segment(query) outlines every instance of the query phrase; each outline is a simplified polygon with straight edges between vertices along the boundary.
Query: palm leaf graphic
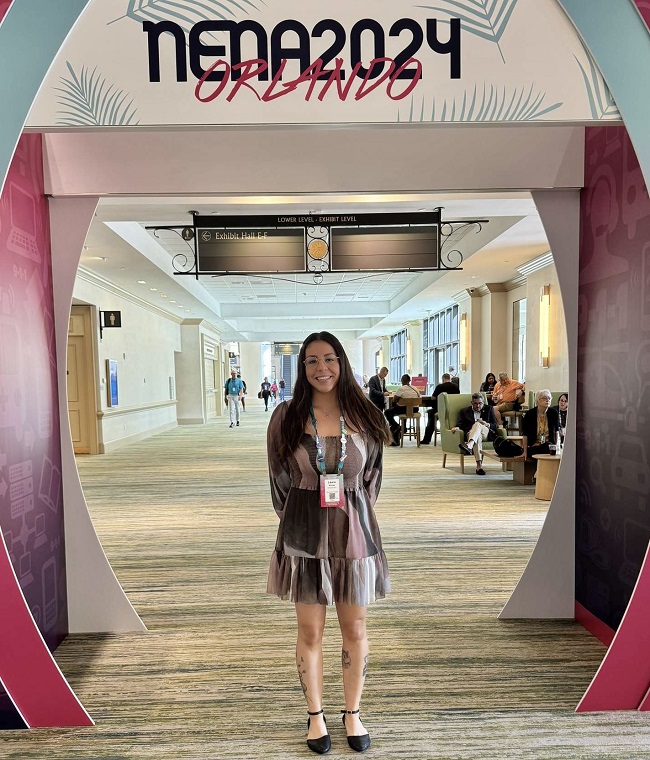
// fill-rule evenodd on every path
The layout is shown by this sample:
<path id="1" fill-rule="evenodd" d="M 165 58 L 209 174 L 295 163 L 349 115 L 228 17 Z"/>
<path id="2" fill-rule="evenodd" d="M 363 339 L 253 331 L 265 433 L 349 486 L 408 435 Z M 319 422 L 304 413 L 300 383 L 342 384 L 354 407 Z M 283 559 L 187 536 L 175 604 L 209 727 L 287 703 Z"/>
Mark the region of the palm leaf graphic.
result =
<path id="1" fill-rule="evenodd" d="M 588 72 L 577 57 L 575 57 L 582 74 L 588 99 L 590 109 L 593 119 L 602 120 L 617 120 L 621 118 L 620 113 L 610 91 L 594 61 L 590 53 L 585 49 L 589 70 Z"/>
<path id="2" fill-rule="evenodd" d="M 518 0 L 437 0 L 444 5 L 433 6 L 429 5 L 416 6 L 424 9 L 444 13 L 456 18 L 460 18 L 463 29 L 483 39 L 496 44 L 502 59 L 505 64 L 505 59 L 499 43 L 504 33 Z"/>
<path id="3" fill-rule="evenodd" d="M 139 123 L 136 119 L 137 109 L 133 108 L 133 99 L 129 100 L 129 95 L 111 85 L 98 73 L 96 68 L 91 72 L 84 66 L 78 75 L 70 62 L 66 62 L 70 77 L 60 77 L 62 87 L 53 88 L 61 93 L 58 98 L 60 108 L 58 112 L 59 116 L 56 123 L 61 126 L 131 126 Z"/>
<path id="4" fill-rule="evenodd" d="M 187 33 L 198 22 L 211 19 L 226 20 L 236 18 L 243 14 L 248 15 L 253 10 L 259 10 L 261 5 L 266 3 L 261 0 L 129 0 L 126 12 L 121 18 L 129 18 L 139 22 L 146 21 L 159 22 L 167 20 L 176 23 Z"/>
<path id="5" fill-rule="evenodd" d="M 423 98 L 419 110 L 411 98 L 408 116 L 404 121 L 413 122 L 434 122 L 438 123 L 449 122 L 460 123 L 534 121 L 562 106 L 563 102 L 557 102 L 550 105 L 544 105 L 546 94 L 534 90 L 534 85 L 524 86 L 507 91 L 505 87 L 501 88 L 484 83 L 481 95 L 475 85 L 472 93 L 465 91 L 462 98 L 439 101 L 438 103 L 434 97 L 429 112 L 425 113 L 425 103 Z M 398 112 L 398 122 L 402 120 Z"/>

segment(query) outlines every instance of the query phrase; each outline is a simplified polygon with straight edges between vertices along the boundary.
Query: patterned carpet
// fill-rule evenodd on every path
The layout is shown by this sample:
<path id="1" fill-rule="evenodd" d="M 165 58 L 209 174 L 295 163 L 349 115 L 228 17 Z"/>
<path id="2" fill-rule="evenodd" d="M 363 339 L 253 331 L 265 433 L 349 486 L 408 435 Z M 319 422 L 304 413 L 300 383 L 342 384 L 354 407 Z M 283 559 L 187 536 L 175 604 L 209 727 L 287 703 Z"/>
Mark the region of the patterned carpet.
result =
<path id="1" fill-rule="evenodd" d="M 265 458 L 266 414 L 251 402 L 239 429 L 228 429 L 225 419 L 204 427 L 183 427 L 104 456 L 80 458 L 80 472 L 95 525 L 118 577 L 150 633 L 71 636 L 57 652 L 57 661 L 98 725 L 90 729 L 1 732 L 0 758 L 31 759 L 205 758 L 243 760 L 315 757 L 305 748 L 305 709 L 293 662 L 294 622 L 292 606 L 265 595 L 267 565 L 273 546 L 277 520 L 270 505 Z M 393 594 L 370 608 L 371 667 L 361 711 L 374 740 L 368 757 L 380 759 L 525 758 L 650 758 L 649 717 L 635 713 L 577 715 L 572 712 L 603 657 L 604 647 L 573 621 L 499 621 L 495 618 L 522 572 L 544 518 L 546 503 L 534 500 L 532 488 L 517 485 L 490 460 L 486 479 L 461 474 L 455 457 L 443 471 L 439 447 L 407 445 L 386 450 L 383 487 L 377 509 L 391 571 Z M 325 704 L 334 746 L 330 758 L 351 757 L 337 711 L 343 705 L 340 681 L 340 640 L 334 616 L 329 616 L 326 634 Z"/>

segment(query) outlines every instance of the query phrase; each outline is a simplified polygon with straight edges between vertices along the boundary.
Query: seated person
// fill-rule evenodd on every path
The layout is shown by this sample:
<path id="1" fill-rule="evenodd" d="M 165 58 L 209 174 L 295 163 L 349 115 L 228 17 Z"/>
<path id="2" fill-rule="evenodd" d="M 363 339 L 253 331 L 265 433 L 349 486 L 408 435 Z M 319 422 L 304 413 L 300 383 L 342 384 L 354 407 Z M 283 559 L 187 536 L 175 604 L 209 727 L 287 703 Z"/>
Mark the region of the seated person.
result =
<path id="1" fill-rule="evenodd" d="M 395 446 L 399 445 L 400 439 L 400 425 L 396 422 L 395 417 L 406 413 L 406 407 L 399 405 L 399 398 L 420 398 L 421 394 L 414 388 L 410 384 L 411 378 L 408 374 L 404 374 L 401 379 L 402 386 L 396 390 L 393 396 L 393 406 L 385 411 L 385 415 L 388 421 L 393 437 L 393 442 L 391 445 Z M 416 407 L 413 411 L 417 411 Z"/>
<path id="2" fill-rule="evenodd" d="M 537 392 L 536 397 L 536 404 L 534 408 L 528 410 L 523 417 L 522 430 L 527 439 L 527 456 L 531 457 L 536 454 L 549 454 L 549 442 L 555 442 L 559 428 L 560 420 L 558 411 L 550 406 L 552 396 L 548 389 L 544 389 Z"/>
<path id="3" fill-rule="evenodd" d="M 437 412 L 437 398 L 439 394 L 445 392 L 449 394 L 460 394 L 459 386 L 453 382 L 450 374 L 446 373 L 442 375 L 442 382 L 435 387 L 431 396 L 430 408 L 427 411 L 427 423 L 424 435 L 420 443 L 426 445 L 430 444 L 435 428 L 435 415 Z"/>
<path id="4" fill-rule="evenodd" d="M 557 405 L 550 408 L 556 409 L 559 413 L 560 425 L 560 433 L 561 443 L 564 444 L 567 420 L 568 404 L 568 393 L 562 393 L 559 397 Z"/>
<path id="5" fill-rule="evenodd" d="M 482 444 L 484 440 L 493 441 L 497 436 L 497 426 L 493 408 L 484 404 L 482 393 L 473 393 L 471 406 L 461 409 L 458 419 L 457 427 L 452 428 L 451 433 L 455 432 L 460 428 L 465 434 L 466 442 L 459 444 L 459 448 L 463 453 L 474 456 L 476 460 L 476 474 L 481 475 L 486 474 L 482 467 L 483 456 L 482 451 Z"/>
<path id="6" fill-rule="evenodd" d="M 496 378 L 493 373 L 489 372 L 486 376 L 485 381 L 480 385 L 479 391 L 484 392 L 486 395 L 488 405 L 494 406 L 492 398 L 494 386 L 496 385 Z"/>
<path id="7" fill-rule="evenodd" d="M 519 408 L 524 397 L 524 384 L 518 382 L 510 379 L 507 372 L 501 372 L 499 375 L 499 380 L 494 387 L 492 397 L 497 425 L 502 427 L 502 413 L 512 411 Z"/>

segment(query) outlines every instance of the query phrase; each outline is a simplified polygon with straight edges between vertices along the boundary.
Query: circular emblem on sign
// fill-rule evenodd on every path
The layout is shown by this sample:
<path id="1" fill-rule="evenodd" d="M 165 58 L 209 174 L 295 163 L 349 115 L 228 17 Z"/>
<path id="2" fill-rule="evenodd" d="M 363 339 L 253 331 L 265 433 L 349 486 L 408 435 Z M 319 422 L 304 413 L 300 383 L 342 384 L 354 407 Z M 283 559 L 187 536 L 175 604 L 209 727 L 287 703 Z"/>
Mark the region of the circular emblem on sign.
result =
<path id="1" fill-rule="evenodd" d="M 322 240 L 316 239 L 311 242 L 308 247 L 308 251 L 310 256 L 314 259 L 319 260 L 325 258 L 328 252 L 328 247 L 326 243 Z"/>
<path id="2" fill-rule="evenodd" d="M 201 234 L 202 239 L 205 241 L 210 241 L 211 237 L 211 233 L 208 231 L 203 231 Z"/>
<path id="3" fill-rule="evenodd" d="M 191 227 L 184 227 L 182 230 L 182 236 L 184 240 L 189 241 L 193 239 L 194 237 L 194 229 Z"/>

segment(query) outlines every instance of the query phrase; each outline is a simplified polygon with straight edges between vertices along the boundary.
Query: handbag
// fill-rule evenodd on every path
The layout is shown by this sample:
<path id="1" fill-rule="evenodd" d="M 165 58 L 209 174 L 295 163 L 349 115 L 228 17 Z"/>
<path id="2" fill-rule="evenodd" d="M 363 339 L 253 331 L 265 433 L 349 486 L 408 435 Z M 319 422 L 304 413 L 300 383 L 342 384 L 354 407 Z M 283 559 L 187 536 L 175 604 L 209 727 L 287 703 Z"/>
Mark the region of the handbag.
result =
<path id="1" fill-rule="evenodd" d="M 262 397 L 262 391 L 259 391 L 257 395 L 258 399 L 261 399 Z"/>
<path id="2" fill-rule="evenodd" d="M 507 438 L 497 437 L 493 442 L 493 449 L 499 458 L 515 458 L 523 455 L 523 448 L 515 442 Z"/>

